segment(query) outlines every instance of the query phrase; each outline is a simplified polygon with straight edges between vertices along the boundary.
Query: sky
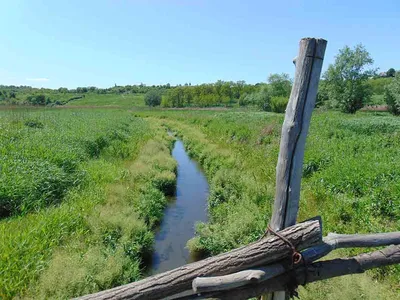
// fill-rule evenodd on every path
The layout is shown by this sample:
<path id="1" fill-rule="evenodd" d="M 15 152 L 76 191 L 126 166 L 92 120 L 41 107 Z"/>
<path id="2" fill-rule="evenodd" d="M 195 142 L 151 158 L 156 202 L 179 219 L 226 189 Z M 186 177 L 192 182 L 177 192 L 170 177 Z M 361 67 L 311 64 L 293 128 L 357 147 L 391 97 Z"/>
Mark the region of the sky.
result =
<path id="1" fill-rule="evenodd" d="M 141 84 L 196 84 L 214 82 L 218 80 L 233 81 L 244 80 L 249 83 L 265 82 L 270 73 L 288 73 L 292 78 L 294 73 L 293 58 L 297 55 L 299 40 L 304 37 L 319 37 L 328 40 L 323 71 L 332 62 L 339 49 L 347 45 L 352 47 L 359 43 L 364 45 L 375 61 L 374 66 L 385 72 L 390 68 L 400 69 L 399 51 L 400 47 L 400 0 L 363 1 L 353 0 L 295 0 L 291 1 L 279 0 L 135 0 L 84 0 L 76 1 L 0 0 L 0 84 L 11 85 L 26 85 L 49 88 L 86 86 L 109 87 L 114 85 Z"/>

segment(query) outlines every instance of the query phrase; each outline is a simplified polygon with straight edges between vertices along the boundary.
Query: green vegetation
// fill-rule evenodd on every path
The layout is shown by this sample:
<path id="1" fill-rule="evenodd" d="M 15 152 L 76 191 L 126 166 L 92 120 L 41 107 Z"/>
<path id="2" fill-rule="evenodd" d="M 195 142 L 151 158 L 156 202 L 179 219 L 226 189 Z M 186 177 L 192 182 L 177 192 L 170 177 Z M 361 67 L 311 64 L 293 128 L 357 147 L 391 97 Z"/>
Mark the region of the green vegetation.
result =
<path id="1" fill-rule="evenodd" d="M 256 86 L 247 84 L 243 81 L 233 82 L 225 82 L 220 80 L 213 84 L 203 84 L 195 86 L 188 85 L 175 87 L 168 90 L 162 100 L 161 105 L 164 107 L 180 107 L 195 106 L 199 107 L 222 106 L 231 106 L 238 101 L 239 98 L 245 93 L 252 93 L 256 88 Z"/>
<path id="2" fill-rule="evenodd" d="M 339 53 L 335 58 L 335 62 L 329 66 L 324 75 L 324 79 L 326 80 L 326 86 L 330 100 L 334 107 L 338 107 L 342 111 L 348 113 L 354 113 L 368 103 L 371 95 L 371 93 L 367 84 L 368 78 L 375 74 L 375 70 L 365 68 L 373 64 L 373 60 L 365 48 L 361 44 L 352 49 L 347 46 L 340 50 Z"/>
<path id="3" fill-rule="evenodd" d="M 144 97 L 144 101 L 147 106 L 159 106 L 161 103 L 161 95 L 159 91 L 152 90 L 148 92 L 147 92 Z"/>
<path id="4" fill-rule="evenodd" d="M 124 108 L 141 107 L 145 106 L 143 95 L 137 94 L 99 94 L 91 93 L 93 94 L 87 93 L 89 94 L 85 94 L 85 97 L 68 102 L 67 106 L 72 106 L 76 107 L 80 106 L 93 107 L 120 107 Z"/>
<path id="5" fill-rule="evenodd" d="M 278 155 L 281 126 L 292 86 L 289 74 L 271 74 L 267 82 L 253 85 L 240 81 L 236 82 L 220 81 L 210 84 L 175 86 L 116 85 L 107 89 L 88 87 L 49 89 L 37 89 L 29 87 L 0 86 L 0 142 L 0 294 L 5 298 L 69 298 L 113 287 L 140 279 L 152 250 L 154 230 L 162 218 L 168 195 L 175 193 L 176 163 L 170 155 L 173 139 L 166 134 L 166 129 L 174 131 L 181 137 L 189 153 L 201 163 L 209 179 L 209 223 L 198 223 L 196 236 L 187 244 L 191 251 L 204 255 L 214 255 L 257 240 L 264 233 L 270 218 L 275 189 L 275 168 Z M 365 105 L 381 105 L 386 102 L 392 115 L 400 115 L 400 76 L 393 77 L 393 69 L 372 78 L 374 71 L 365 68 L 373 61 L 366 49 L 360 45 L 352 49 L 346 47 L 342 49 L 320 83 L 316 106 L 324 108 L 314 113 L 308 138 L 305 156 L 299 221 L 318 215 L 323 216 L 325 232 L 354 233 L 400 231 L 400 137 L 400 119 L 387 113 L 356 112 Z M 354 276 L 351 281 L 342 278 L 312 284 L 300 290 L 302 298 L 311 299 L 327 297 L 356 299 L 361 293 L 367 299 L 399 299 L 395 289 L 400 279 L 400 266 L 393 266 Z M 213 106 L 236 107 L 232 110 L 194 110 L 193 107 L 209 107 Z M 175 108 L 190 107 L 190 110 L 148 109 L 144 106 Z M 360 250 L 340 250 L 339 255 L 356 254 Z M 351 115 L 325 109 L 339 109 Z M 11 109 L 9 105 L 21 105 Z"/>
<path id="6" fill-rule="evenodd" d="M 165 195 L 174 191 L 176 164 L 170 155 L 172 140 L 168 138 L 165 131 L 152 127 L 142 119 L 133 117 L 130 113 L 114 110 L 105 111 L 47 110 L 16 110 L 2 112 L 2 145 L 9 140 L 2 149 L 2 192 L 7 191 L 7 196 L 1 199 L 8 201 L 9 195 L 18 196 L 24 210 L 12 211 L 20 216 L 4 218 L 0 222 L 0 293 L 7 298 L 24 296 L 30 298 L 68 298 L 108 288 L 135 280 L 142 276 L 143 263 L 152 251 L 153 234 L 152 229 L 160 221 L 166 200 Z M 41 183 L 48 189 L 34 189 Z M 29 208 L 36 212 L 26 214 Z M 8 176 L 14 176 L 16 184 Z"/>
<path id="7" fill-rule="evenodd" d="M 267 111 L 271 111 L 279 113 L 285 112 L 291 91 L 292 83 L 288 74 L 271 74 L 268 78 L 268 85 L 262 85 L 261 88 L 251 94 L 245 94 L 240 98 L 239 105 L 243 106 L 248 105 L 255 105 L 262 110 Z"/>
<path id="8" fill-rule="evenodd" d="M 392 78 L 379 77 L 377 78 L 373 78 L 369 80 L 368 81 L 371 91 L 374 95 L 383 95 L 385 90 L 385 86 L 391 82 L 392 80 Z"/>
<path id="9" fill-rule="evenodd" d="M 304 176 L 301 199 L 299 221 L 318 215 L 322 216 L 325 232 L 355 233 L 400 231 L 400 177 L 398 160 L 400 140 L 397 133 L 400 129 L 400 123 L 398 119 L 385 113 L 359 113 L 355 115 L 346 115 L 336 112 L 316 112 L 313 118 L 307 143 L 303 172 Z M 194 111 L 181 112 L 167 111 L 141 112 L 143 116 L 158 117 L 164 125 L 177 132 L 183 140 L 189 152 L 203 165 L 210 182 L 209 210 L 210 216 L 209 224 L 198 224 L 196 237 L 189 242 L 190 249 L 210 255 L 214 255 L 248 243 L 257 239 L 263 234 L 269 221 L 275 188 L 275 169 L 279 148 L 280 127 L 284 116 L 270 113 Z M 396 266 L 373 271 L 361 276 L 357 275 L 351 277 L 351 285 L 344 286 L 345 278 L 309 285 L 301 291 L 305 299 L 314 299 L 341 289 L 345 298 L 351 298 L 355 289 L 365 295 L 379 295 L 380 299 L 396 298 L 396 285 L 400 278 L 400 267 Z M 339 255 L 354 254 L 361 250 L 342 250 Z"/>
<path id="10" fill-rule="evenodd" d="M 280 113 L 284 113 L 285 111 L 289 100 L 288 97 L 282 96 L 276 96 L 271 98 L 270 103 L 271 111 L 273 112 Z"/>
<path id="11" fill-rule="evenodd" d="M 250 111 L 140 110 L 134 113 L 115 109 L 78 110 L 74 109 L 17 109 L 0 111 L 2 168 L 1 185 L 3 218 L 0 222 L 0 291 L 5 297 L 50 298 L 68 298 L 109 288 L 142 278 L 146 261 L 152 250 L 153 230 L 162 218 L 167 196 L 174 193 L 176 165 L 170 154 L 173 139 L 166 136 L 166 127 L 178 133 L 190 154 L 200 162 L 206 172 L 210 185 L 209 208 L 210 222 L 197 225 L 197 234 L 189 243 L 189 248 L 204 255 L 214 255 L 254 241 L 263 234 L 270 218 L 275 188 L 275 173 L 283 114 Z M 324 221 L 324 231 L 345 233 L 380 232 L 400 230 L 400 189 L 399 140 L 400 120 L 386 113 L 360 113 L 348 115 L 337 112 L 315 112 L 312 121 L 305 156 L 299 221 L 320 214 Z M 366 295 L 396 299 L 395 285 L 400 278 L 400 268 L 396 266 L 353 276 L 350 284 L 344 278 L 312 284 L 301 290 L 302 297 L 306 299 L 320 298 L 340 289 L 343 298 L 352 298 L 355 290 Z M 272 96 L 268 89 L 270 109 L 280 110 L 285 107 L 286 97 Z M 339 255 L 356 254 L 355 250 L 342 250 Z"/>
<path id="12" fill-rule="evenodd" d="M 115 148 L 115 151 L 120 151 L 119 155 L 124 156 L 129 155 L 123 145 L 128 139 L 134 128 L 131 117 L 127 114 L 113 114 L 109 112 L 47 111 L 32 111 L 18 110 L 13 112 L 5 111 L 1 112 L 0 152 L 2 156 L 0 164 L 2 175 L 0 182 L 0 216 L 22 214 L 32 211 L 36 211 L 51 204 L 60 203 L 69 189 L 84 183 L 86 175 L 84 170 L 79 166 L 84 162 L 98 157 L 104 148 Z"/>
<path id="13" fill-rule="evenodd" d="M 386 73 L 386 76 L 389 77 L 395 77 L 396 73 L 395 69 L 394 68 L 390 68 Z"/>
<path id="14" fill-rule="evenodd" d="M 400 74 L 397 74 L 395 78 L 386 86 L 384 98 L 388 106 L 388 110 L 393 114 L 396 115 L 400 115 Z"/>

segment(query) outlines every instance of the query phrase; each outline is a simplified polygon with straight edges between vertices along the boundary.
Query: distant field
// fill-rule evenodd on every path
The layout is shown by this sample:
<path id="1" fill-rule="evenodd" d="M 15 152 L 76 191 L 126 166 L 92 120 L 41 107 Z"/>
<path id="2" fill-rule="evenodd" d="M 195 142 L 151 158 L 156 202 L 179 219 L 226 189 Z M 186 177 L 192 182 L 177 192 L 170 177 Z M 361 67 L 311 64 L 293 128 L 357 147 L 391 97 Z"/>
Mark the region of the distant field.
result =
<path id="1" fill-rule="evenodd" d="M 70 101 L 65 106 L 114 106 L 127 108 L 132 107 L 141 107 L 145 106 L 144 101 L 143 95 L 139 94 L 105 94 L 87 93 L 84 98 L 79 99 Z"/>

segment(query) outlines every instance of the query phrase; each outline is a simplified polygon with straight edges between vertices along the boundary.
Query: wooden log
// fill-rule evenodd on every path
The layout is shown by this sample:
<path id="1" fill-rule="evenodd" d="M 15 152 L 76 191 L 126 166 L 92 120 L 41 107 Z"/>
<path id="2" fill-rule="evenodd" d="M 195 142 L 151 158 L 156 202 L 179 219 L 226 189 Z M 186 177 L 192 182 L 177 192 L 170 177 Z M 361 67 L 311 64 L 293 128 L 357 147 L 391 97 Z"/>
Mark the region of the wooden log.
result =
<path id="1" fill-rule="evenodd" d="M 327 41 L 323 39 L 305 38 L 300 41 L 300 48 L 299 53 L 294 62 L 296 67 L 295 78 L 287 108 L 281 134 L 280 149 L 276 171 L 276 189 L 273 213 L 270 225 L 273 230 L 278 231 L 283 229 L 296 223 L 299 205 L 300 187 L 305 144 L 313 109 L 314 109 L 318 87 Z M 286 298 L 284 294 L 267 297 L 270 299 L 281 300 Z M 263 295 L 263 299 L 268 298 Z"/>
<path id="2" fill-rule="evenodd" d="M 323 239 L 324 243 L 308 249 L 302 252 L 302 256 L 307 264 L 312 262 L 326 255 L 335 249 L 343 248 L 368 247 L 374 247 L 400 244 L 400 232 L 393 232 L 389 233 L 367 234 L 338 234 L 330 233 Z M 228 290 L 249 284 L 259 283 L 280 275 L 286 272 L 287 268 L 283 264 L 277 263 L 268 266 L 246 270 L 223 276 L 196 278 L 192 284 L 194 292 L 199 293 Z"/>
<path id="3" fill-rule="evenodd" d="M 283 264 L 278 263 L 263 267 L 250 269 L 227 275 L 222 276 L 206 277 L 199 277 L 193 280 L 192 286 L 194 293 L 200 293 L 220 291 L 228 290 L 246 285 L 261 282 L 270 279 L 286 272 L 287 270 Z"/>
<path id="4" fill-rule="evenodd" d="M 303 259 L 308 263 L 312 262 L 325 256 L 335 249 L 344 248 L 367 247 L 375 247 L 391 245 L 400 245 L 400 232 L 390 232 L 388 233 L 366 234 L 343 234 L 329 233 L 328 236 L 323 238 L 323 244 L 312 247 L 302 252 Z"/>
<path id="5" fill-rule="evenodd" d="M 80 299 L 163 299 L 169 296 L 183 292 L 192 288 L 192 282 L 196 277 L 205 276 L 225 275 L 261 265 L 269 264 L 283 259 L 291 255 L 292 251 L 282 239 L 276 236 L 269 236 L 249 245 L 212 257 L 193 263 L 132 283 L 94 294 L 85 296 Z M 313 246 L 322 242 L 322 235 L 319 221 L 310 221 L 301 223 L 281 231 L 281 235 L 288 239 L 299 250 Z"/>
<path id="6" fill-rule="evenodd" d="M 264 293 L 268 293 L 285 290 L 289 287 L 295 288 L 296 286 L 340 276 L 352 274 L 362 273 L 369 269 L 396 264 L 400 264 L 400 245 L 393 245 L 384 249 L 344 259 L 339 259 L 317 262 L 306 266 L 302 266 L 296 269 L 258 284 L 252 284 L 227 291 L 218 292 L 204 293 L 195 297 L 191 296 L 191 299 L 204 299 L 208 298 L 227 299 L 235 299 L 233 300 L 247 299 L 258 296 Z"/>
<path id="7" fill-rule="evenodd" d="M 322 39 L 308 38 L 300 40 L 300 48 L 299 53 L 296 59 L 296 69 L 295 78 L 291 93 L 290 99 L 287 106 L 284 123 L 282 129 L 280 145 L 280 149 L 276 171 L 276 189 L 274 209 L 270 225 L 272 229 L 277 231 L 296 223 L 299 203 L 300 189 L 305 143 L 313 109 L 314 109 L 324 54 L 326 49 L 327 41 Z"/>

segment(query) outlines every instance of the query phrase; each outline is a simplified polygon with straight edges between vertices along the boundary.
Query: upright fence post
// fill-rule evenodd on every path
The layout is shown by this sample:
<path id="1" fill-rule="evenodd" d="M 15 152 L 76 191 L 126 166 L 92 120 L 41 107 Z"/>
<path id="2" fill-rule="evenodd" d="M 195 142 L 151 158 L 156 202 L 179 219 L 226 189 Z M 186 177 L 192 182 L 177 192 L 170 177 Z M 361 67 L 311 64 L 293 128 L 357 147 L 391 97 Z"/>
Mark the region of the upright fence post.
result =
<path id="1" fill-rule="evenodd" d="M 299 53 L 295 61 L 296 69 L 294 82 L 287 107 L 281 135 L 280 149 L 276 171 L 276 189 L 273 213 L 270 226 L 273 230 L 278 231 L 295 224 L 297 217 L 299 205 L 301 179 L 305 144 L 313 109 L 315 104 L 318 87 L 327 41 L 323 39 L 309 38 L 303 38 L 300 42 L 300 46 Z M 272 294 L 262 296 L 262 299 L 284 300 L 288 297 L 285 292 L 276 292 Z"/>

